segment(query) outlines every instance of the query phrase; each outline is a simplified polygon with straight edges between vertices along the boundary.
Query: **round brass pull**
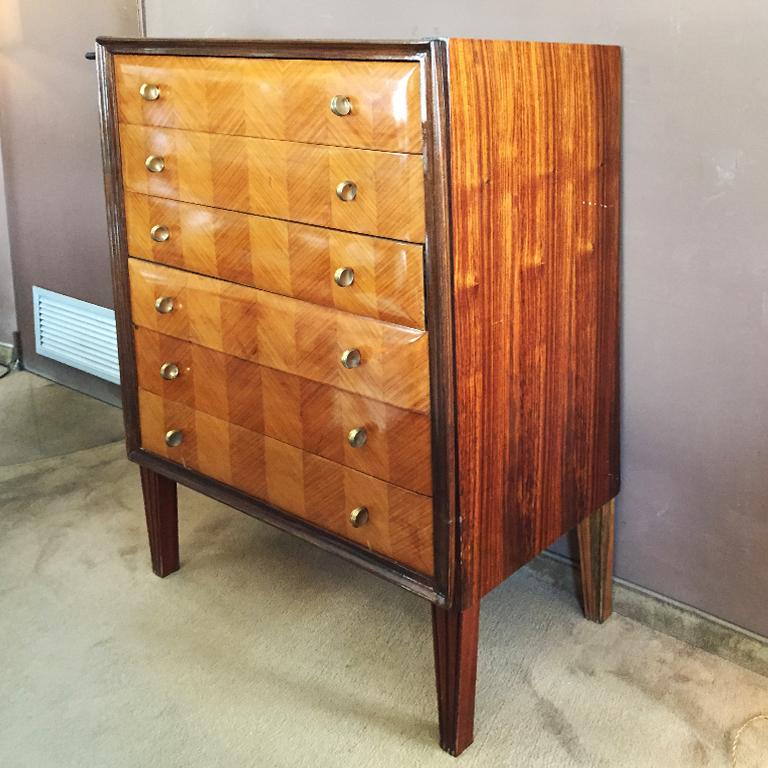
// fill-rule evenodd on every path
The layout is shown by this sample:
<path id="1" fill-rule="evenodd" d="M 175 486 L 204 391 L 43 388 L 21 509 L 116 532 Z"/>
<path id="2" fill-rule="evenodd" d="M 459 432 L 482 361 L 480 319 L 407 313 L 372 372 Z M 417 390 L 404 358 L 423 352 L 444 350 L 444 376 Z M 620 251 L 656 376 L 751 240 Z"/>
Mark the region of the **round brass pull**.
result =
<path id="1" fill-rule="evenodd" d="M 330 108 L 333 113 L 338 116 L 348 116 L 352 111 L 352 103 L 348 96 L 336 95 L 330 100 Z"/>
<path id="2" fill-rule="evenodd" d="M 362 361 L 362 357 L 360 351 L 355 348 L 345 350 L 341 356 L 341 362 L 344 367 L 350 369 L 356 368 L 360 366 Z"/>
<path id="3" fill-rule="evenodd" d="M 354 269 L 347 267 L 339 267 L 334 274 L 334 280 L 337 285 L 341 287 L 348 287 L 353 284 L 355 277 Z"/>
<path id="4" fill-rule="evenodd" d="M 148 101 L 152 101 L 157 100 L 160 96 L 160 87 L 154 84 L 144 83 L 139 87 L 139 93 L 142 98 Z"/>
<path id="5" fill-rule="evenodd" d="M 146 158 L 145 163 L 146 168 L 151 172 L 156 173 L 162 172 L 165 166 L 164 159 L 162 156 L 151 155 Z"/>
<path id="6" fill-rule="evenodd" d="M 368 437 L 366 429 L 363 427 L 358 427 L 349 431 L 347 438 L 349 444 L 354 448 L 362 448 L 367 442 Z"/>
<path id="7" fill-rule="evenodd" d="M 336 194 L 339 199 L 345 202 L 351 201 L 355 199 L 357 194 L 357 185 L 352 181 L 346 180 L 339 183 L 336 188 Z"/>
<path id="8" fill-rule="evenodd" d="M 174 307 L 174 300 L 172 297 L 162 296 L 157 298 L 154 305 L 157 312 L 161 314 L 167 314 L 173 311 Z"/>
<path id="9" fill-rule="evenodd" d="M 177 364 L 172 362 L 164 362 L 160 368 L 160 374 L 163 379 L 171 381 L 176 379 L 180 374 L 180 370 Z"/>
<path id="10" fill-rule="evenodd" d="M 367 523 L 369 519 L 369 513 L 367 507 L 355 507 L 350 514 L 350 522 L 353 527 L 357 528 L 361 527 Z"/>
<path id="11" fill-rule="evenodd" d="M 167 446 L 172 447 L 177 447 L 182 444 L 184 438 L 182 430 L 173 429 L 166 432 L 165 437 L 165 442 Z"/>
<path id="12" fill-rule="evenodd" d="M 161 225 L 154 225 L 150 230 L 150 235 L 153 240 L 158 243 L 165 242 L 170 239 L 170 231 L 167 226 Z"/>

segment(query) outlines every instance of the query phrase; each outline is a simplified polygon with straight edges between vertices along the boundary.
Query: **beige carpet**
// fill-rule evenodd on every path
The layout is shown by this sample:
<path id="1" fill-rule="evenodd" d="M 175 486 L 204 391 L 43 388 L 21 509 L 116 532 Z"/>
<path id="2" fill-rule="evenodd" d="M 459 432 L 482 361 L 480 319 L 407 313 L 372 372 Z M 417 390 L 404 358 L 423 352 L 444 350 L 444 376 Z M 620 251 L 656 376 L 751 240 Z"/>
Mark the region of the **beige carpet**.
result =
<path id="1" fill-rule="evenodd" d="M 438 749 L 429 611 L 424 602 L 303 543 L 193 493 L 180 493 L 182 570 L 163 581 L 152 575 L 148 563 L 138 472 L 124 457 L 122 444 L 111 444 L 0 468 L 0 767 L 5 768 L 194 768 L 495 766 L 566 768 L 570 766 L 643 767 L 728 766 L 732 731 L 751 714 L 768 710 L 768 679 L 617 615 L 601 628 L 582 619 L 575 596 L 555 589 L 524 568 L 482 603 L 476 742 L 457 762 Z M 745 731 L 739 767 L 764 766 L 768 752 L 768 723 L 760 721 Z M 80 413 L 82 431 L 116 414 L 96 402 L 90 415 Z M 0 380 L 0 415 L 10 398 Z"/>

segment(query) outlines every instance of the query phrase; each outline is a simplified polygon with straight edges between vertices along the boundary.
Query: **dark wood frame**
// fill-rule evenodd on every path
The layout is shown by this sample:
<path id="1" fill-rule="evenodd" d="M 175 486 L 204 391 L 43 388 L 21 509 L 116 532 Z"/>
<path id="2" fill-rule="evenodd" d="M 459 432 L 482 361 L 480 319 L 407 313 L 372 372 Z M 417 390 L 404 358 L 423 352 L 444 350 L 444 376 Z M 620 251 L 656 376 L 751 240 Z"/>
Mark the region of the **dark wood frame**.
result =
<path id="1" fill-rule="evenodd" d="M 102 131 L 102 150 L 123 395 L 126 441 L 129 458 L 146 468 L 326 549 L 442 607 L 451 606 L 461 590 L 459 559 L 455 442 L 455 388 L 453 364 L 452 278 L 449 215 L 448 121 L 447 104 L 447 52 L 444 40 L 376 42 L 186 40 L 98 38 L 95 45 L 100 87 L 99 97 Z M 123 209 L 123 193 L 113 60 L 114 54 L 207 56 L 257 58 L 381 60 L 415 61 L 420 63 L 422 84 L 424 150 L 426 218 L 424 257 L 427 329 L 430 335 L 430 360 L 435 572 L 431 579 L 388 558 L 375 554 L 279 509 L 141 449 L 134 344 L 127 265 L 128 252 Z"/>

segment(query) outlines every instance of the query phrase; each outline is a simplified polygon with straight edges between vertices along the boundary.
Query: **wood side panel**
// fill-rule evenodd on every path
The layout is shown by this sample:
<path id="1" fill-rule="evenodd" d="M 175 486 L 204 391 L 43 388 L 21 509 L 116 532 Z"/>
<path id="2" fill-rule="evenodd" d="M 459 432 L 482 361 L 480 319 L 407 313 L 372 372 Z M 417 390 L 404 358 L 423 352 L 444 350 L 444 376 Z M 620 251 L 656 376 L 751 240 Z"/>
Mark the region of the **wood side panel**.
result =
<path id="1" fill-rule="evenodd" d="M 461 516 L 466 523 L 462 541 L 465 580 L 470 586 L 469 601 L 486 592 L 617 493 L 619 485 L 618 422 L 618 286 L 620 122 L 620 50 L 613 47 L 465 40 L 450 40 L 449 45 L 454 292 Z"/>
<path id="2" fill-rule="evenodd" d="M 426 413 L 429 406 L 429 385 L 427 355 L 427 334 L 423 331 L 356 316 L 270 293 L 134 259 L 129 259 L 133 323 L 141 326 L 269 367 L 328 384 L 407 409 Z M 359 349 L 362 361 L 359 367 L 348 369 L 340 363 L 343 352 L 349 349 Z M 154 302 L 161 297 L 173 297 L 174 309 L 165 315 L 156 311 Z"/>
<path id="3" fill-rule="evenodd" d="M 418 153 L 422 145 L 419 66 L 415 63 L 376 61 L 314 61 L 285 59 L 221 58 L 202 56 L 118 55 L 115 62 L 120 122 L 126 123 L 340 146 Z M 329 105 L 335 95 L 348 96 L 352 111 L 343 117 L 334 114 Z M 138 92 L 144 83 L 160 86 L 159 98 L 147 102 Z"/>
<path id="4" fill-rule="evenodd" d="M 135 332 L 138 382 L 140 388 L 250 430 L 255 431 L 365 473 L 425 495 L 431 495 L 430 419 L 428 415 L 401 409 L 329 386 L 269 368 L 137 326 Z M 368 437 L 363 446 L 353 447 L 348 440 L 349 432 L 362 427 Z M 180 371 L 176 379 L 166 380 L 159 373 L 165 363 L 174 363 Z"/>
<path id="5" fill-rule="evenodd" d="M 433 573 L 432 528 L 432 503 L 430 498 L 402 489 L 281 442 L 140 389 L 139 404 L 142 448 L 199 472 L 295 515 L 371 550 L 392 558 L 426 575 Z M 360 506 L 368 508 L 369 518 L 366 524 L 355 529 L 350 522 L 350 511 Z M 167 447 L 164 436 L 171 430 L 181 430 L 184 440 L 178 447 Z"/>
<path id="6" fill-rule="evenodd" d="M 424 172 L 422 156 L 343 148 L 122 124 L 119 129 L 123 162 L 123 177 L 126 190 L 149 195 L 412 242 L 424 242 Z M 346 180 L 357 184 L 357 196 L 347 202 L 337 196 L 337 186 Z M 165 166 L 161 172 L 150 172 L 144 165 L 149 155 L 163 157 Z"/>
<path id="7" fill-rule="evenodd" d="M 129 192 L 124 196 L 129 255 L 217 277 L 345 311 L 420 328 L 424 328 L 423 250 L 421 246 L 186 203 Z M 336 284 L 333 276 L 338 268 L 354 269 L 354 282 L 345 288 Z M 155 225 L 168 228 L 168 239 L 158 243 L 149 233 Z"/>

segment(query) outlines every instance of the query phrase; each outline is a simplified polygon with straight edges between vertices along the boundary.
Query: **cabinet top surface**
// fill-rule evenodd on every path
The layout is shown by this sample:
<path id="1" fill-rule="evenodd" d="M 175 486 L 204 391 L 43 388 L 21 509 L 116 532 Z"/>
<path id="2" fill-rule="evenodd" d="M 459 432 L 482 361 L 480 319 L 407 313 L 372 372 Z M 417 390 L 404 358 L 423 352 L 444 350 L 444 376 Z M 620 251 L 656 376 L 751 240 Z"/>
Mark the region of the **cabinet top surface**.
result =
<path id="1" fill-rule="evenodd" d="M 336 55 L 344 53 L 354 55 L 415 56 L 426 53 L 434 46 L 447 46 L 450 41 L 464 38 L 432 37 L 400 40 L 288 39 L 192 38 L 128 38 L 101 36 L 96 39 L 96 43 L 111 52 L 184 53 L 190 55 L 203 52 L 221 55 L 239 55 L 280 56 L 289 51 L 292 56 L 314 56 L 331 51 Z M 483 39 L 482 42 L 508 44 L 512 42 L 530 43 L 534 41 L 519 41 Z M 618 47 L 599 44 L 583 44 L 592 47 Z M 575 43 L 553 42 L 552 45 L 572 45 Z"/>

